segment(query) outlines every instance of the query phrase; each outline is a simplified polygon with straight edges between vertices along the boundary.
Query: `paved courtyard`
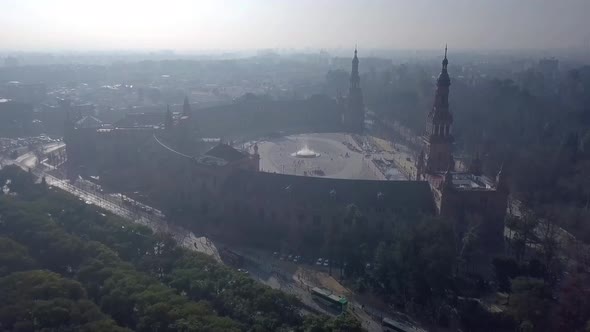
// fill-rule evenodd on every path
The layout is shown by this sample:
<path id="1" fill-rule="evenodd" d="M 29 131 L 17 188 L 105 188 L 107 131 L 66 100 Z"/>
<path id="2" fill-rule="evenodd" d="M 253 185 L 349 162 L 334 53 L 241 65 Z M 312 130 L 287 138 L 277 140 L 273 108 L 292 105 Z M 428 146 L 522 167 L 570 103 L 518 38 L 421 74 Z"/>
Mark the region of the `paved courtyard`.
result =
<path id="1" fill-rule="evenodd" d="M 272 172 L 296 175 L 313 176 L 348 179 L 386 180 L 385 173 L 390 174 L 389 178 L 393 180 L 401 180 L 405 179 L 402 173 L 391 169 L 387 171 L 380 170 L 372 160 L 382 160 L 381 151 L 376 150 L 373 145 L 365 143 L 370 139 L 343 133 L 318 133 L 316 134 L 304 134 L 287 136 L 258 142 L 261 159 L 261 169 L 266 172 Z M 303 148 L 307 148 L 314 151 L 317 155 L 313 158 L 299 158 L 292 155 Z"/>

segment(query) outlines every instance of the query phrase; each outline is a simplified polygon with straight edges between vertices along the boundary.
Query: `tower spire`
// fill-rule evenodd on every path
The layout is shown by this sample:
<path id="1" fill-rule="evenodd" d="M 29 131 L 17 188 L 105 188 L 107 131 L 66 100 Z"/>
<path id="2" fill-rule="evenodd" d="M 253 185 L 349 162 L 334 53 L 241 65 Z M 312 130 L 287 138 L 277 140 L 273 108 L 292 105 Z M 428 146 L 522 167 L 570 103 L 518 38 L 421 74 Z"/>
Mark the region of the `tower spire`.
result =
<path id="1" fill-rule="evenodd" d="M 165 130 L 169 131 L 172 129 L 173 125 L 173 117 L 169 104 L 167 104 L 167 108 L 165 116 L 165 123 L 164 121 Z"/>
<path id="2" fill-rule="evenodd" d="M 430 172 L 443 172 L 450 167 L 453 171 L 454 163 L 452 152 L 452 147 L 453 137 L 451 133 L 451 129 L 453 121 L 453 117 L 449 109 L 449 88 L 451 84 L 449 75 L 447 69 L 448 61 L 447 57 L 448 49 L 447 45 L 445 45 L 444 57 L 442 61 L 442 68 L 436 83 L 436 89 L 432 108 L 428 115 L 426 139 L 427 143 L 427 152 L 426 169 Z"/>
<path id="3" fill-rule="evenodd" d="M 354 132 L 361 133 L 364 125 L 364 105 L 362 93 L 360 85 L 359 63 L 357 46 L 355 44 L 354 56 L 352 60 L 352 66 L 351 70 L 349 91 L 347 100 L 348 104 L 347 110 L 343 116 L 343 123 L 348 129 Z"/>
<path id="4" fill-rule="evenodd" d="M 447 67 L 448 63 L 447 54 L 448 48 L 446 43 L 445 46 L 444 58 L 442 62 L 442 70 L 441 75 L 445 72 L 447 71 Z M 448 75 L 447 76 L 448 78 Z M 439 78 L 440 80 L 440 77 Z"/>
<path id="5" fill-rule="evenodd" d="M 360 88 L 360 78 L 358 70 L 359 62 L 357 55 L 357 49 L 355 44 L 354 56 L 352 62 L 352 67 L 350 79 L 350 90 Z"/>
<path id="6" fill-rule="evenodd" d="M 190 103 L 188 97 L 189 96 L 185 96 L 183 106 L 183 115 L 186 116 L 190 116 L 191 110 Z"/>

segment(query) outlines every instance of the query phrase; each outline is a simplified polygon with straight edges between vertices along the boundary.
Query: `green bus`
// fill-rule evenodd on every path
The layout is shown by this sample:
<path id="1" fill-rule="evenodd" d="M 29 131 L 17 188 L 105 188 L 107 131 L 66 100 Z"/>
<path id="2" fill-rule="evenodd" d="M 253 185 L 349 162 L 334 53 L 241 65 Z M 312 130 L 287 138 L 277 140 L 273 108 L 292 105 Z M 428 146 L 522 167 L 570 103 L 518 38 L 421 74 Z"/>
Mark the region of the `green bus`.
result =
<path id="1" fill-rule="evenodd" d="M 325 306 L 341 312 L 347 311 L 346 310 L 348 302 L 345 297 L 333 294 L 331 291 L 316 287 L 311 289 L 312 298 Z"/>

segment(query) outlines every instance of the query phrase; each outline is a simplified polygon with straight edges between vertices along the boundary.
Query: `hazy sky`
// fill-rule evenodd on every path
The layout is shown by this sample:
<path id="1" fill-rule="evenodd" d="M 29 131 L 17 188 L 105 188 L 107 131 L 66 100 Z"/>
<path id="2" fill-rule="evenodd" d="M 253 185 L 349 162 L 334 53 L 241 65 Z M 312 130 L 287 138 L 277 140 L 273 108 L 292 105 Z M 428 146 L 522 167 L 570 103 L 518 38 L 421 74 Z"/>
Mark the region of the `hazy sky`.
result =
<path id="1" fill-rule="evenodd" d="M 286 48 L 320 48 L 353 47 L 356 42 L 362 48 L 427 49 L 439 48 L 447 41 L 453 48 L 552 48 L 589 46 L 590 40 L 590 0 L 335 0 L 238 0 L 232 1 L 162 0 L 0 0 L 0 48 L 7 49 L 39 50 L 80 49 L 87 50 L 110 49 L 173 49 L 181 51 L 223 49 Z"/>

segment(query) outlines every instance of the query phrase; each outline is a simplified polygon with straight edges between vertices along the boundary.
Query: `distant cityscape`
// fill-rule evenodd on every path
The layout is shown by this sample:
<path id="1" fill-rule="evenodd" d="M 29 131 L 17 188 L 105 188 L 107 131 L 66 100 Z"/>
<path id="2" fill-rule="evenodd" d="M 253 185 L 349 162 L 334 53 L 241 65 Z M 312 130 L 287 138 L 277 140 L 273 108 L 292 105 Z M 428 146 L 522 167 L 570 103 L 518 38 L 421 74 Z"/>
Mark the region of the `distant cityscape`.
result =
<path id="1" fill-rule="evenodd" d="M 590 331 L 590 40 L 586 31 L 588 6 L 584 1 L 452 2 L 251 1 L 219 2 L 169 0 L 165 3 L 144 1 L 52 1 L 26 0 L 4 4 L 0 22 L 3 39 L 0 56 L 0 331 L 94 331 L 329 332 Z"/>

